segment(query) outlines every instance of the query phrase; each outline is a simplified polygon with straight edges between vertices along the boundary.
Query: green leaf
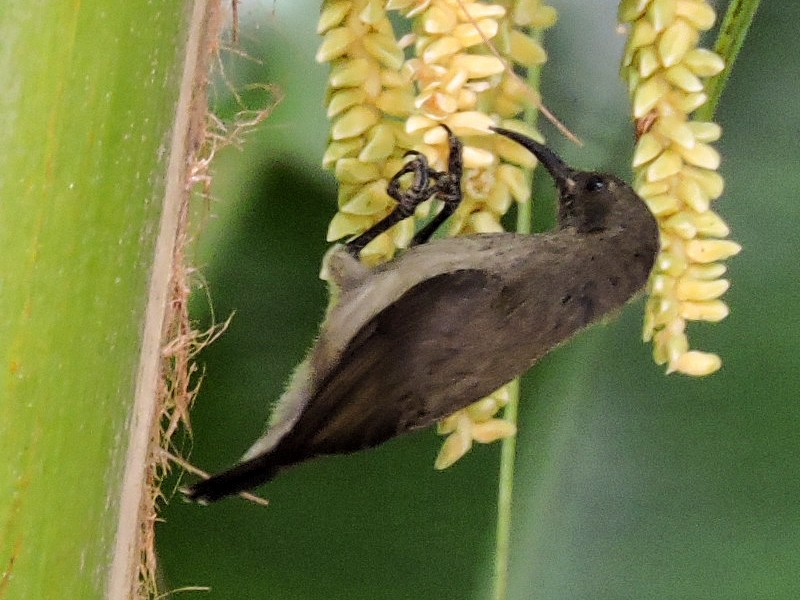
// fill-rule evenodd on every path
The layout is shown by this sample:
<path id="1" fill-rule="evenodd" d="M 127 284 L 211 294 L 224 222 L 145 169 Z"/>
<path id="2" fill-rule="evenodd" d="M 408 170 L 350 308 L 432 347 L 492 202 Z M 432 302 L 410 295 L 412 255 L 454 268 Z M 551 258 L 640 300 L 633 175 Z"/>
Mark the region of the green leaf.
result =
<path id="1" fill-rule="evenodd" d="M 164 198 L 190 14 L 190 2 L 144 3 L 121 0 L 91 0 L 80 2 L 6 2 L 0 12 L 0 209 L 0 346 L 0 569 L 0 597 L 5 599 L 106 598 L 120 517 L 136 527 L 138 498 L 132 498 L 133 511 L 121 516 L 121 491 L 141 349 L 151 273 L 170 266 L 153 264 Z M 158 326 L 149 345 L 157 350 L 161 332 Z M 143 416 L 146 436 L 153 414 Z M 160 290 L 162 313 L 167 286 Z M 143 464 L 146 443 L 139 458 Z"/>

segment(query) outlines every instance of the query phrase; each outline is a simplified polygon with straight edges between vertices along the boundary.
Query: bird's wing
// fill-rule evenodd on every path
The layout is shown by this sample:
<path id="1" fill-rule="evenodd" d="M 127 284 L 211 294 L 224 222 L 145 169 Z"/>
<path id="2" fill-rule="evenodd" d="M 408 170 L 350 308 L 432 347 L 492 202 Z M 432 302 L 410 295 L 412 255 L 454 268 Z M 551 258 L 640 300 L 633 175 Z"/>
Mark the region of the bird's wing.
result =
<path id="1" fill-rule="evenodd" d="M 482 366 L 499 360 L 485 336 L 487 331 L 503 326 L 507 312 L 500 302 L 502 284 L 498 279 L 479 269 L 466 269 L 443 274 L 422 281 L 376 315 L 350 340 L 335 367 L 315 385 L 315 391 L 291 429 L 279 444 L 310 455 L 350 452 L 374 446 L 402 432 L 430 424 L 492 391 L 504 383 L 506 379 L 488 383 Z"/>

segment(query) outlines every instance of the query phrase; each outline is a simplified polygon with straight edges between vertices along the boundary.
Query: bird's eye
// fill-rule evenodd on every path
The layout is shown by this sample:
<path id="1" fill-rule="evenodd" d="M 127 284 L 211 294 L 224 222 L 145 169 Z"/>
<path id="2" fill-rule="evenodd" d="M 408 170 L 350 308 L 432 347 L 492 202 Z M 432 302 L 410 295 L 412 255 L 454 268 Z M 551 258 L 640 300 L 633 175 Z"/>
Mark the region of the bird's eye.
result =
<path id="1" fill-rule="evenodd" d="M 602 177 L 596 176 L 591 176 L 587 181 L 585 187 L 586 191 L 592 192 L 596 192 L 602 190 L 606 188 L 606 184 Z"/>

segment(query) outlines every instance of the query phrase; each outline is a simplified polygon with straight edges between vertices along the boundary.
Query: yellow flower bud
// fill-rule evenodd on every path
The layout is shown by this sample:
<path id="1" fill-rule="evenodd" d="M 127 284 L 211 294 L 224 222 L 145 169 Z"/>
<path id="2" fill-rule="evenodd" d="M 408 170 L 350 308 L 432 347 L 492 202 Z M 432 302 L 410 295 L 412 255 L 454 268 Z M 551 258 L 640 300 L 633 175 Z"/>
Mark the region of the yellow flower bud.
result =
<path id="1" fill-rule="evenodd" d="M 335 120 L 331 129 L 331 135 L 332 139 L 337 140 L 353 137 L 360 135 L 378 122 L 379 118 L 377 111 L 369 106 L 363 105 L 353 107 L 340 116 Z"/>
<path id="2" fill-rule="evenodd" d="M 389 69 L 394 70 L 398 70 L 402 67 L 404 59 L 403 51 L 399 47 L 394 39 L 386 35 L 375 33 L 371 33 L 362 37 L 361 41 L 368 53 L 374 57 L 383 65 Z"/>
<path id="3" fill-rule="evenodd" d="M 646 176 L 648 181 L 657 181 L 674 175 L 680 171 L 683 163 L 679 154 L 672 150 L 666 150 L 646 168 Z"/>
<path id="4" fill-rule="evenodd" d="M 712 51 L 702 48 L 695 48 L 686 54 L 683 61 L 686 66 L 694 72 L 697 76 L 704 77 L 714 76 L 723 70 L 724 66 L 724 62 L 720 56 Z"/>
<path id="5" fill-rule="evenodd" d="M 386 14 L 382 0 L 369 0 L 364 7 L 359 13 L 359 20 L 363 23 L 375 26 L 379 26 L 380 22 L 386 18 Z"/>
<path id="6" fill-rule="evenodd" d="M 518 202 L 526 202 L 530 199 L 531 191 L 531 186 L 525 175 L 524 170 L 509 164 L 501 164 L 497 170 L 497 178 L 508 186 L 509 191 L 514 200 Z"/>
<path id="7" fill-rule="evenodd" d="M 718 322 L 728 316 L 729 312 L 728 306 L 722 300 L 712 300 L 697 302 L 687 301 L 680 303 L 680 314 L 682 318 L 689 320 L 699 320 L 713 322 Z"/>
<path id="8" fill-rule="evenodd" d="M 332 67 L 328 82 L 332 88 L 356 87 L 365 82 L 371 71 L 371 67 L 368 60 L 363 58 L 339 62 Z"/>
<path id="9" fill-rule="evenodd" d="M 689 258 L 695 262 L 700 263 L 709 263 L 714 262 L 728 258 L 737 254 L 741 251 L 741 246 L 735 242 L 727 240 L 711 240 L 693 240 L 687 243 L 686 248 L 686 253 Z"/>
<path id="10" fill-rule="evenodd" d="M 657 32 L 660 32 L 674 22 L 676 11 L 676 0 L 652 0 L 649 8 L 647 12 L 647 18 Z"/>
<path id="11" fill-rule="evenodd" d="M 362 89 L 356 88 L 346 88 L 341 90 L 336 91 L 332 94 L 328 103 L 327 116 L 329 119 L 334 117 L 350 107 L 363 103 L 366 99 L 366 94 Z"/>
<path id="12" fill-rule="evenodd" d="M 654 76 L 637 87 L 633 102 L 633 113 L 635 118 L 642 118 L 654 107 L 663 96 L 669 92 L 669 85 L 663 77 L 659 76 Z"/>
<path id="13" fill-rule="evenodd" d="M 341 212 L 337 212 L 330 222 L 326 236 L 326 241 L 331 242 L 338 240 L 342 238 L 362 231 L 372 224 L 372 220 L 369 216 L 355 215 Z"/>
<path id="14" fill-rule="evenodd" d="M 658 45 L 658 52 L 664 67 L 670 67 L 678 63 L 697 42 L 699 36 L 696 30 L 689 25 L 685 20 L 679 18 L 674 21 L 664 32 L 661 36 Z"/>
<path id="15" fill-rule="evenodd" d="M 651 161 L 662 152 L 663 146 L 656 135 L 653 133 L 645 133 L 639 140 L 636 146 L 633 157 L 632 162 L 633 167 L 638 167 Z"/>
<path id="16" fill-rule="evenodd" d="M 694 74 L 690 69 L 682 64 L 676 64 L 666 70 L 665 75 L 668 81 L 677 87 L 687 92 L 698 92 L 704 89 L 703 84 L 699 77 Z"/>
<path id="17" fill-rule="evenodd" d="M 330 29 L 341 24 L 344 18 L 348 13 L 352 5 L 351 0 L 344 0 L 342 1 L 326 1 L 323 5 L 318 22 L 317 29 L 317 34 L 323 34 Z"/>
<path id="18" fill-rule="evenodd" d="M 487 77 L 501 73 L 504 69 L 503 63 L 496 56 L 488 56 L 468 54 L 461 54 L 453 58 L 451 65 L 452 69 L 457 69 L 466 72 L 470 79 L 475 79 Z"/>
<path id="19" fill-rule="evenodd" d="M 715 354 L 697 351 L 688 351 L 676 360 L 674 366 L 675 371 L 688 375 L 697 377 L 709 375 L 717 371 L 721 366 L 721 359 Z"/>
<path id="20" fill-rule="evenodd" d="M 472 428 L 472 436 L 475 441 L 479 443 L 491 443 L 501 439 L 512 437 L 516 434 L 517 429 L 514 424 L 502 419 L 492 419 L 487 421 L 474 424 Z"/>
<path id="21" fill-rule="evenodd" d="M 327 62 L 339 57 L 344 54 L 349 46 L 356 38 L 355 34 L 350 28 L 342 27 L 332 29 L 326 33 L 315 57 L 318 62 Z"/>
<path id="22" fill-rule="evenodd" d="M 463 48 L 468 48 L 475 45 L 484 43 L 484 39 L 491 39 L 496 36 L 498 29 L 498 24 L 496 20 L 492 19 L 481 19 L 474 22 L 463 23 L 459 25 L 453 30 L 452 34 L 459 42 Z"/>
<path id="23" fill-rule="evenodd" d="M 708 281 L 702 280 L 696 280 L 688 278 L 683 278 L 678 281 L 675 289 L 676 295 L 679 300 L 702 301 L 715 299 L 722 295 L 729 288 L 730 284 L 727 280 L 721 279 Z"/>
<path id="24" fill-rule="evenodd" d="M 679 0 L 676 4 L 676 14 L 684 18 L 696 28 L 703 31 L 710 29 L 714 24 L 716 15 L 714 9 L 704 2 L 691 1 L 687 0 Z"/>
<path id="25" fill-rule="evenodd" d="M 372 181 L 380 177 L 380 172 L 378 168 L 375 164 L 365 163 L 356 158 L 343 158 L 337 161 L 335 168 L 335 175 L 342 183 L 364 183 Z"/>
<path id="26" fill-rule="evenodd" d="M 547 54 L 538 42 L 529 36 L 518 30 L 512 30 L 509 36 L 510 50 L 510 56 L 518 63 L 527 67 L 531 67 L 539 65 L 543 63 L 547 60 Z"/>

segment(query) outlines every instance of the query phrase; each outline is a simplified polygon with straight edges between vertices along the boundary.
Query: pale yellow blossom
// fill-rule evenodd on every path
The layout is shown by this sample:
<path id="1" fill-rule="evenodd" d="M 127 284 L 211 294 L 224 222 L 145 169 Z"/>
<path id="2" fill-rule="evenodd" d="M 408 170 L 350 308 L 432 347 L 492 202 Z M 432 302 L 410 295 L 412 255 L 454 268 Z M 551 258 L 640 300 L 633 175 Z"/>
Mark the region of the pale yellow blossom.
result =
<path id="1" fill-rule="evenodd" d="M 339 183 L 338 211 L 331 221 L 327 233 L 327 241 L 334 241 L 360 233 L 378 222 L 392 210 L 395 203 L 386 192 L 388 181 L 401 166 L 403 154 L 415 144 L 405 131 L 404 120 L 413 112 L 413 86 L 408 71 L 404 69 L 404 51 L 396 39 L 382 0 L 328 0 L 323 3 L 317 30 L 323 35 L 317 54 L 317 61 L 331 63 L 326 113 L 331 121 L 330 142 L 322 164 L 333 171 Z M 392 258 L 396 249 L 407 245 L 414 233 L 414 221 L 412 217 L 377 238 L 362 251 L 362 258 L 373 264 Z"/>
<path id="2" fill-rule="evenodd" d="M 620 7 L 620 20 L 631 25 L 621 72 L 628 82 L 639 136 L 632 161 L 635 172 L 635 187 L 660 222 L 662 248 L 648 286 L 649 296 L 645 313 L 644 340 L 653 342 L 655 362 L 668 365 L 666 370 L 699 377 L 720 369 L 721 361 L 715 354 L 690 350 L 686 331 L 687 321 L 719 321 L 729 314 L 727 305 L 719 298 L 729 287 L 722 261 L 741 251 L 737 243 L 722 239 L 730 232 L 722 218 L 711 209 L 711 203 L 722 194 L 724 182 L 716 170 L 720 164 L 720 154 L 709 144 L 719 139 L 722 129 L 715 123 L 692 121 L 690 113 L 706 102 L 703 79 L 721 71 L 724 65 L 721 58 L 709 50 L 697 47 L 701 32 L 713 26 L 715 16 L 713 8 L 704 0 L 622 0 Z"/>

